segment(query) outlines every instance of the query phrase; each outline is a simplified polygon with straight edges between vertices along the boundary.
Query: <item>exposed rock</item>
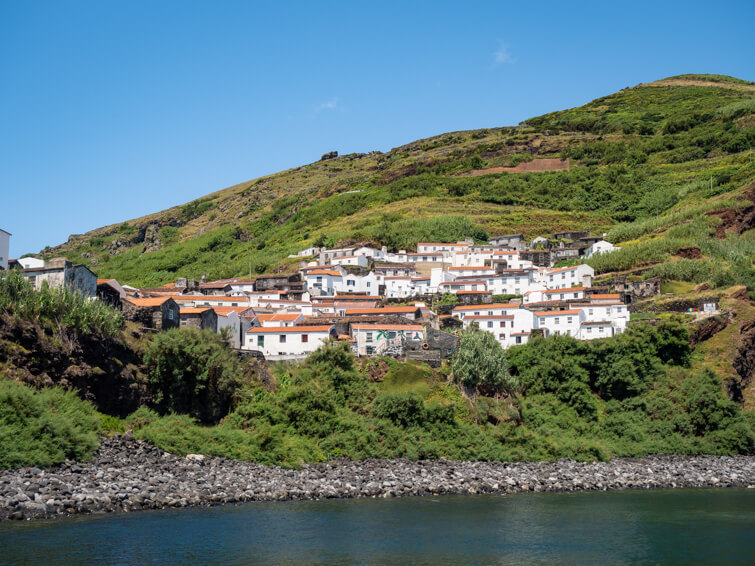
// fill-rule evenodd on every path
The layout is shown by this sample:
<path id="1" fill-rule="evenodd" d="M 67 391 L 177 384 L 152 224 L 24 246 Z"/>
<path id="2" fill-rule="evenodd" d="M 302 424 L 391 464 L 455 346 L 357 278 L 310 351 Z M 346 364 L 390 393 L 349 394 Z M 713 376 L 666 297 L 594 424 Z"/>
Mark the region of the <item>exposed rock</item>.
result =
<path id="1" fill-rule="evenodd" d="M 568 460 L 553 462 L 481 462 L 385 460 L 352 461 L 340 459 L 292 470 L 199 455 L 182 457 L 169 454 L 130 435 L 105 438 L 91 462 L 80 463 L 69 461 L 50 469 L 28 468 L 0 472 L 0 519 L 29 519 L 99 512 L 127 512 L 145 509 L 194 506 L 249 501 L 307 500 L 333 498 L 420 496 L 443 494 L 538 492 L 687 487 L 748 487 L 755 484 L 755 456 L 718 457 L 714 456 L 659 456 L 615 459 L 610 462 L 585 463 Z"/>
<path id="2" fill-rule="evenodd" d="M 732 365 L 740 378 L 738 385 L 739 392 L 742 392 L 749 387 L 755 379 L 755 323 L 745 324 L 741 329 L 741 343 L 738 349 Z M 743 399 L 738 401 L 743 402 Z"/>
<path id="3" fill-rule="evenodd" d="M 151 224 L 147 226 L 144 235 L 144 245 L 143 252 L 146 253 L 160 249 L 162 242 L 160 236 L 160 227 L 156 224 Z"/>
<path id="4" fill-rule="evenodd" d="M 337 151 L 332 151 L 322 155 L 321 160 L 321 161 L 333 159 L 339 156 Z"/>
<path id="5" fill-rule="evenodd" d="M 725 329 L 728 325 L 728 315 L 719 315 L 719 316 L 707 318 L 699 324 L 693 328 L 690 334 L 690 345 L 693 348 L 699 343 L 709 339 L 719 332 Z"/>

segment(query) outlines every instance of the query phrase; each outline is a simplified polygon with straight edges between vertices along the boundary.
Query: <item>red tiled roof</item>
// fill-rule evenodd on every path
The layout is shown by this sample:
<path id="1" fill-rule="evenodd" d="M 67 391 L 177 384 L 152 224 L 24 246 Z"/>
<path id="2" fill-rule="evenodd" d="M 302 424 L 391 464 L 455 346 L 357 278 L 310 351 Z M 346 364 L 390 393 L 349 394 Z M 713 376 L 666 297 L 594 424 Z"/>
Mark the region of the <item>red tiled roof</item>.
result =
<path id="1" fill-rule="evenodd" d="M 136 306 L 147 307 L 159 306 L 172 297 L 139 298 L 135 298 L 127 297 L 122 299 L 133 304 Z"/>

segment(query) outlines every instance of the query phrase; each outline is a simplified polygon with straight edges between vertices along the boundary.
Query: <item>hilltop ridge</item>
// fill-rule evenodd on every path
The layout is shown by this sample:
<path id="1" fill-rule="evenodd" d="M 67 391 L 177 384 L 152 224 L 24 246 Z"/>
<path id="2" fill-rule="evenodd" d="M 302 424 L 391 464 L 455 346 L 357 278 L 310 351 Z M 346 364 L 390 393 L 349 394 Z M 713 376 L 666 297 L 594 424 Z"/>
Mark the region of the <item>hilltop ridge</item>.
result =
<path id="1" fill-rule="evenodd" d="M 65 243 L 42 251 L 45 258 L 62 255 L 83 263 L 105 277 L 114 277 L 128 284 L 157 286 L 181 277 L 220 278 L 289 268 L 287 256 L 316 243 L 361 242 L 408 248 L 431 236 L 459 239 L 480 228 L 490 235 L 522 231 L 529 238 L 545 233 L 583 228 L 599 234 L 624 223 L 635 222 L 705 204 L 710 210 L 730 208 L 754 187 L 755 173 L 748 154 L 755 138 L 755 83 L 718 75 L 681 75 L 638 85 L 574 108 L 534 117 L 517 126 L 453 132 L 422 139 L 382 152 L 336 156 L 235 185 L 179 206 L 72 237 Z M 516 174 L 505 168 L 543 158 L 571 160 L 570 170 Z M 490 169 L 496 173 L 470 175 Z"/>

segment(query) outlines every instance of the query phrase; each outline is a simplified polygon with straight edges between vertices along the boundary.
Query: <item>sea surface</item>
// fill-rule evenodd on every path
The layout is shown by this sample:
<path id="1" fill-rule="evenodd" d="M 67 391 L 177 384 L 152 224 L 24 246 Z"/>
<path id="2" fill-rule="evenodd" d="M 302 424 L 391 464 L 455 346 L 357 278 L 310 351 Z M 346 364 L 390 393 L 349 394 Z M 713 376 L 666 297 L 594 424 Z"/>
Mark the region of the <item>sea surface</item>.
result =
<path id="1" fill-rule="evenodd" d="M 684 490 L 428 497 L 372 500 L 334 500 L 314 502 L 253 503 L 204 508 L 79 517 L 31 522 L 0 522 L 0 564 L 76 565 L 81 564 L 135 565 L 142 564 L 556 564 L 755 564 L 755 489 L 722 489 L 718 490 Z"/>

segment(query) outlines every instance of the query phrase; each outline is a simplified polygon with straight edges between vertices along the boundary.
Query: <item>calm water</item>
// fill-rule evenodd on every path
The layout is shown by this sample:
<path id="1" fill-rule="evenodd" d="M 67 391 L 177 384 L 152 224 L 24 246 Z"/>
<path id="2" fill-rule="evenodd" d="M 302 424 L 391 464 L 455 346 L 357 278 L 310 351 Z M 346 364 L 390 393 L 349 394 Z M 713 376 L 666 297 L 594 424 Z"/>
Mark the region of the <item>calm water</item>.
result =
<path id="1" fill-rule="evenodd" d="M 668 491 L 565 494 L 525 494 L 510 496 L 461 496 L 383 500 L 266 503 L 68 519 L 33 523 L 0 523 L 0 564 L 312 564 L 623 564 L 755 564 L 755 490 L 678 490 Z"/>

